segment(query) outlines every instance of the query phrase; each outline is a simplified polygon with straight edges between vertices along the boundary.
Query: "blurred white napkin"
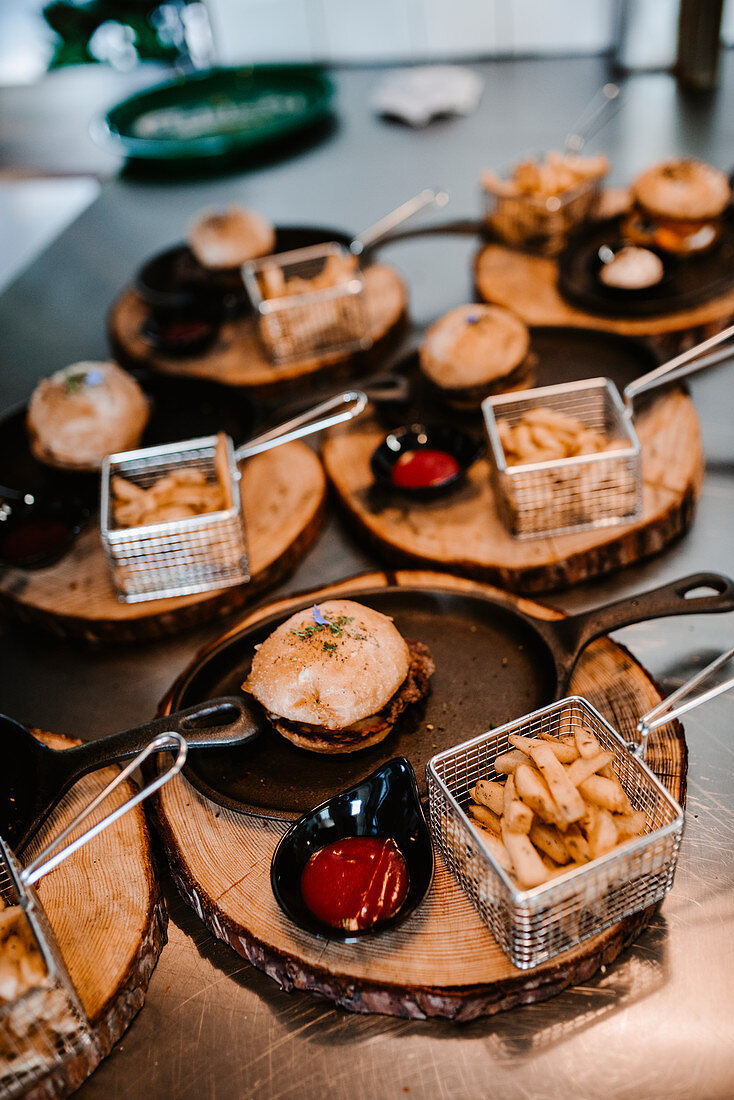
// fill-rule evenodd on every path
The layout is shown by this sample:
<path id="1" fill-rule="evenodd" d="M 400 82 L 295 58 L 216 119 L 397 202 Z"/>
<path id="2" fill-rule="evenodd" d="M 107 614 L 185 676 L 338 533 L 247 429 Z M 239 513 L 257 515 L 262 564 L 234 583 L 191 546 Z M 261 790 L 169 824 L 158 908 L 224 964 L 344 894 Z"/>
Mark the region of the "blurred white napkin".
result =
<path id="1" fill-rule="evenodd" d="M 391 73 L 379 82 L 372 95 L 372 106 L 379 113 L 398 117 L 414 127 L 424 126 L 438 115 L 471 113 L 478 105 L 484 85 L 482 78 L 469 68 L 452 65 L 411 67 Z"/>

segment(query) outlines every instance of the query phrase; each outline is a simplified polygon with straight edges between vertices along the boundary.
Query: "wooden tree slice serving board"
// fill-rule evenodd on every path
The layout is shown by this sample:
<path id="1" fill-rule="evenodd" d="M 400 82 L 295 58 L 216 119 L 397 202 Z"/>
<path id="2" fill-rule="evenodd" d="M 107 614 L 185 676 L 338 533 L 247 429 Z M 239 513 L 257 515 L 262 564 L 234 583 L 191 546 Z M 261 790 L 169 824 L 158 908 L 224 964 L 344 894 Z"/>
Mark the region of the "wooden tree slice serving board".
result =
<path id="1" fill-rule="evenodd" d="M 213 933 L 286 988 L 314 991 L 353 1011 L 417 1018 L 442 1017 L 463 1021 L 552 996 L 573 983 L 587 980 L 601 965 L 610 963 L 650 920 L 652 910 L 631 917 L 535 970 L 522 972 L 511 966 L 437 854 L 435 878 L 428 895 L 415 913 L 396 929 L 350 946 L 312 937 L 287 920 L 274 900 L 269 880 L 271 857 L 289 823 L 252 817 L 222 808 L 198 793 L 181 775 L 161 790 L 152 810 L 178 889 Z M 639 715 L 661 698 L 649 675 L 625 649 L 604 638 L 590 645 L 579 661 L 569 690 L 584 694 L 621 732 L 631 734 Z M 277 611 L 286 616 L 299 604 L 332 596 L 358 596 L 359 590 L 397 584 L 407 590 L 433 585 L 462 594 L 497 595 L 489 586 L 434 573 L 399 573 L 388 576 L 378 573 L 348 580 L 313 593 L 277 602 L 250 614 L 233 628 L 232 634 Z M 672 724 L 657 732 L 647 760 L 678 800 L 685 796 L 687 757 L 681 726 Z M 516 606 L 548 619 L 561 617 L 558 613 L 518 598 Z"/>
<path id="2" fill-rule="evenodd" d="M 369 333 L 373 340 L 373 347 L 366 353 L 323 352 L 311 357 L 279 365 L 268 359 L 258 338 L 256 321 L 251 315 L 224 323 L 214 346 L 200 356 L 175 358 L 154 350 L 141 333 L 147 317 L 147 307 L 134 289 L 126 289 L 112 306 L 108 319 L 108 331 L 115 356 L 127 366 L 143 366 L 166 374 L 200 378 L 233 386 L 244 387 L 258 397 L 277 396 L 294 386 L 300 386 L 315 376 L 321 381 L 326 370 L 331 380 L 349 376 L 380 352 L 386 340 L 400 328 L 407 310 L 407 290 L 398 273 L 388 265 L 374 264 L 364 270 Z"/>
<path id="3" fill-rule="evenodd" d="M 167 916 L 159 893 L 143 808 L 136 807 L 75 853 L 39 883 L 38 894 L 55 933 L 63 957 L 99 1045 L 43 1079 L 26 1095 L 45 1098 L 66 1096 L 78 1088 L 117 1043 L 144 1002 L 147 987 L 166 938 Z M 107 768 L 83 778 L 76 784 L 49 819 L 24 856 L 26 864 L 114 778 L 117 768 Z M 135 787 L 129 782 L 122 784 L 89 819 L 91 825 L 131 795 Z M 35 734 L 52 748 L 65 749 L 78 742 L 65 737 L 39 733 Z"/>
<path id="4" fill-rule="evenodd" d="M 223 590 L 132 604 L 119 601 L 113 588 L 96 521 L 92 522 L 61 561 L 51 567 L 34 571 L 9 568 L 0 573 L 0 602 L 24 621 L 43 625 L 62 637 L 80 638 L 93 642 L 126 642 L 162 636 L 201 623 L 247 603 L 278 582 L 293 569 L 317 536 L 325 514 L 326 481 L 319 457 L 302 442 L 293 442 L 255 456 L 244 463 L 240 484 L 246 527 L 251 579 L 248 583 Z"/>
<path id="5" fill-rule="evenodd" d="M 613 571 L 659 552 L 689 527 L 703 479 L 704 461 L 698 420 L 691 400 L 678 390 L 659 397 L 635 417 L 643 460 L 643 512 L 640 521 L 627 525 L 547 538 L 516 540 L 507 532 L 497 512 L 487 459 L 480 459 L 470 470 L 466 482 L 448 495 L 426 503 L 376 488 L 370 467 L 370 456 L 385 434 L 375 421 L 361 420 L 335 433 L 323 446 L 323 461 L 348 519 L 378 553 L 392 563 L 436 567 L 526 593 L 554 590 Z"/>
<path id="6" fill-rule="evenodd" d="M 687 309 L 662 315 L 627 319 L 589 313 L 567 303 L 557 289 L 558 269 L 554 259 L 529 254 L 495 243 L 490 243 L 481 248 L 475 259 L 474 276 L 477 292 L 482 299 L 510 308 L 529 325 L 566 325 L 598 329 L 647 339 L 664 360 L 724 329 L 734 320 L 734 290 L 730 290 L 706 303 Z"/>

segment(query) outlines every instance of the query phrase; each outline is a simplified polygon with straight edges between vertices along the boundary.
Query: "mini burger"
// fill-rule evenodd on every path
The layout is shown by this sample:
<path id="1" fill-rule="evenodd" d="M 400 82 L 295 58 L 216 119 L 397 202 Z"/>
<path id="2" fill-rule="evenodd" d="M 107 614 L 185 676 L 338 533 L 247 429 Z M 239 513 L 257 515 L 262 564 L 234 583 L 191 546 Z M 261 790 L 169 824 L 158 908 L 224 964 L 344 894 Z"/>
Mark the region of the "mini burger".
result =
<path id="1" fill-rule="evenodd" d="M 373 746 L 386 738 L 404 708 L 426 696 L 435 665 L 426 646 L 419 642 L 405 641 L 389 617 L 363 605 L 347 600 L 330 600 L 298 612 L 281 624 L 256 650 L 249 675 L 241 687 L 259 701 L 277 731 L 295 745 L 319 753 L 347 753 Z"/>
<path id="2" fill-rule="evenodd" d="M 259 214 L 238 205 L 233 204 L 226 209 L 207 212 L 198 218 L 189 230 L 189 245 L 199 263 L 204 267 L 215 270 L 238 268 L 247 261 L 272 252 L 275 246 L 275 230 L 272 224 Z"/>
<path id="3" fill-rule="evenodd" d="M 462 409 L 478 408 L 484 398 L 495 394 L 529 387 L 534 383 L 535 356 L 530 352 L 530 339 L 528 327 L 518 316 L 503 307 L 485 304 L 469 304 L 457 307 L 437 320 L 428 330 L 419 352 L 421 372 L 452 406 Z"/>
<path id="4" fill-rule="evenodd" d="M 679 256 L 695 255 L 708 249 L 719 237 L 721 216 L 731 199 L 731 189 L 725 173 L 700 160 L 680 158 L 655 165 L 641 174 L 631 186 L 635 208 L 625 221 L 622 232 L 634 244 L 642 246 L 654 246 Z"/>

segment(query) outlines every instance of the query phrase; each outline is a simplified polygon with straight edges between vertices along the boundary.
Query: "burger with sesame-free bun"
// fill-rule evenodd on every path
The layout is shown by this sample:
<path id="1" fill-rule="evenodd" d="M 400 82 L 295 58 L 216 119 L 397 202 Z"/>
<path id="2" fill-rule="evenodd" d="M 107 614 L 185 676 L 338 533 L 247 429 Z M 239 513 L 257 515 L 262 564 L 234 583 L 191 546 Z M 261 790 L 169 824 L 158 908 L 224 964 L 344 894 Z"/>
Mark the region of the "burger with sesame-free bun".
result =
<path id="1" fill-rule="evenodd" d="M 654 165 L 637 177 L 632 186 L 632 196 L 635 206 L 623 225 L 623 234 L 634 244 L 644 246 L 652 245 L 681 257 L 700 253 L 711 247 L 719 237 L 721 216 L 731 200 L 731 187 L 725 174 L 707 163 L 691 158 L 678 158 Z"/>
<path id="2" fill-rule="evenodd" d="M 405 641 L 390 617 L 351 600 L 332 599 L 293 614 L 257 647 L 249 675 L 241 688 L 260 702 L 275 730 L 298 747 L 321 753 L 351 753 L 377 744 L 388 736 L 403 709 L 426 696 L 435 667 L 428 648 L 418 641 Z"/>

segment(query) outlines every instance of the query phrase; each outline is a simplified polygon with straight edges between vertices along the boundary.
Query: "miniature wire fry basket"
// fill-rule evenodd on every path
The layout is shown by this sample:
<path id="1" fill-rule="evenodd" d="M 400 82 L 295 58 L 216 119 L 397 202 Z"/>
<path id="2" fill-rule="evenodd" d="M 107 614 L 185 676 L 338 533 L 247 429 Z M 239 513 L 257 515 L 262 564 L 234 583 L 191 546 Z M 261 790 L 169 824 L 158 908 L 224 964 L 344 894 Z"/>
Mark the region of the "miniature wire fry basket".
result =
<path id="1" fill-rule="evenodd" d="M 244 459 L 358 416 L 366 408 L 367 398 L 361 391 L 345 391 L 236 448 L 229 436 L 222 434 L 109 455 L 103 461 L 101 479 L 100 535 L 119 599 L 130 603 L 220 589 L 248 582 L 249 576 L 245 518 L 241 501 L 239 464 Z M 148 490 L 180 472 L 196 473 L 209 486 L 220 489 L 221 507 L 180 518 L 122 526 L 116 519 L 114 490 L 117 477 L 132 484 L 132 490 Z"/>
<path id="2" fill-rule="evenodd" d="M 269 356 L 278 364 L 309 357 L 322 352 L 345 353 L 370 348 L 372 341 L 369 330 L 364 277 L 359 269 L 356 258 L 339 243 L 328 243 L 272 256 L 244 265 L 243 276 L 250 299 L 258 315 L 259 335 Z"/>
<path id="3" fill-rule="evenodd" d="M 621 395 L 611 380 L 599 377 L 488 397 L 481 405 L 490 448 L 492 482 L 500 518 L 511 534 L 520 539 L 551 536 L 636 522 L 643 512 L 643 477 L 642 454 L 633 419 L 634 401 L 644 393 L 715 365 L 734 354 L 731 345 L 702 358 L 704 352 L 734 337 L 734 325 L 628 384 Z M 569 418 L 604 441 L 603 449 L 569 456 L 511 462 L 502 442 L 502 428 L 516 429 L 531 415 L 542 409 Z"/>
<path id="4" fill-rule="evenodd" d="M 34 887 L 35 882 L 179 772 L 187 756 L 187 743 L 178 733 L 160 734 L 121 771 L 24 870 L 4 840 L 0 836 L 0 917 L 4 922 L 0 960 L 5 949 L 6 936 L 22 938 L 26 945 L 25 958 L 20 963 L 20 992 L 10 996 L 5 979 L 0 986 L 0 1098 L 4 1100 L 24 1095 L 33 1085 L 77 1059 L 99 1056 L 98 1043 L 68 972 L 54 934 Z M 168 749 L 176 752 L 174 762 L 153 780 L 64 846 L 60 847 L 111 793 L 152 753 Z"/>
<path id="5" fill-rule="evenodd" d="M 582 697 L 569 697 L 433 756 L 427 767 L 431 828 L 451 871 L 510 961 L 520 969 L 532 969 L 638 911 L 660 902 L 672 886 L 684 824 L 683 809 L 644 762 L 649 732 L 734 685 L 734 677 L 693 698 L 691 692 L 734 656 L 732 649 L 639 720 L 635 740 L 628 742 Z M 511 748 L 510 735 L 565 737 L 582 725 L 591 730 L 604 750 L 612 754 L 611 766 L 635 811 L 645 811 L 646 824 L 644 833 L 626 841 L 591 862 L 554 877 L 539 886 L 523 891 L 497 861 L 467 813 L 471 790 L 479 779 L 496 779 L 494 759 Z"/>

